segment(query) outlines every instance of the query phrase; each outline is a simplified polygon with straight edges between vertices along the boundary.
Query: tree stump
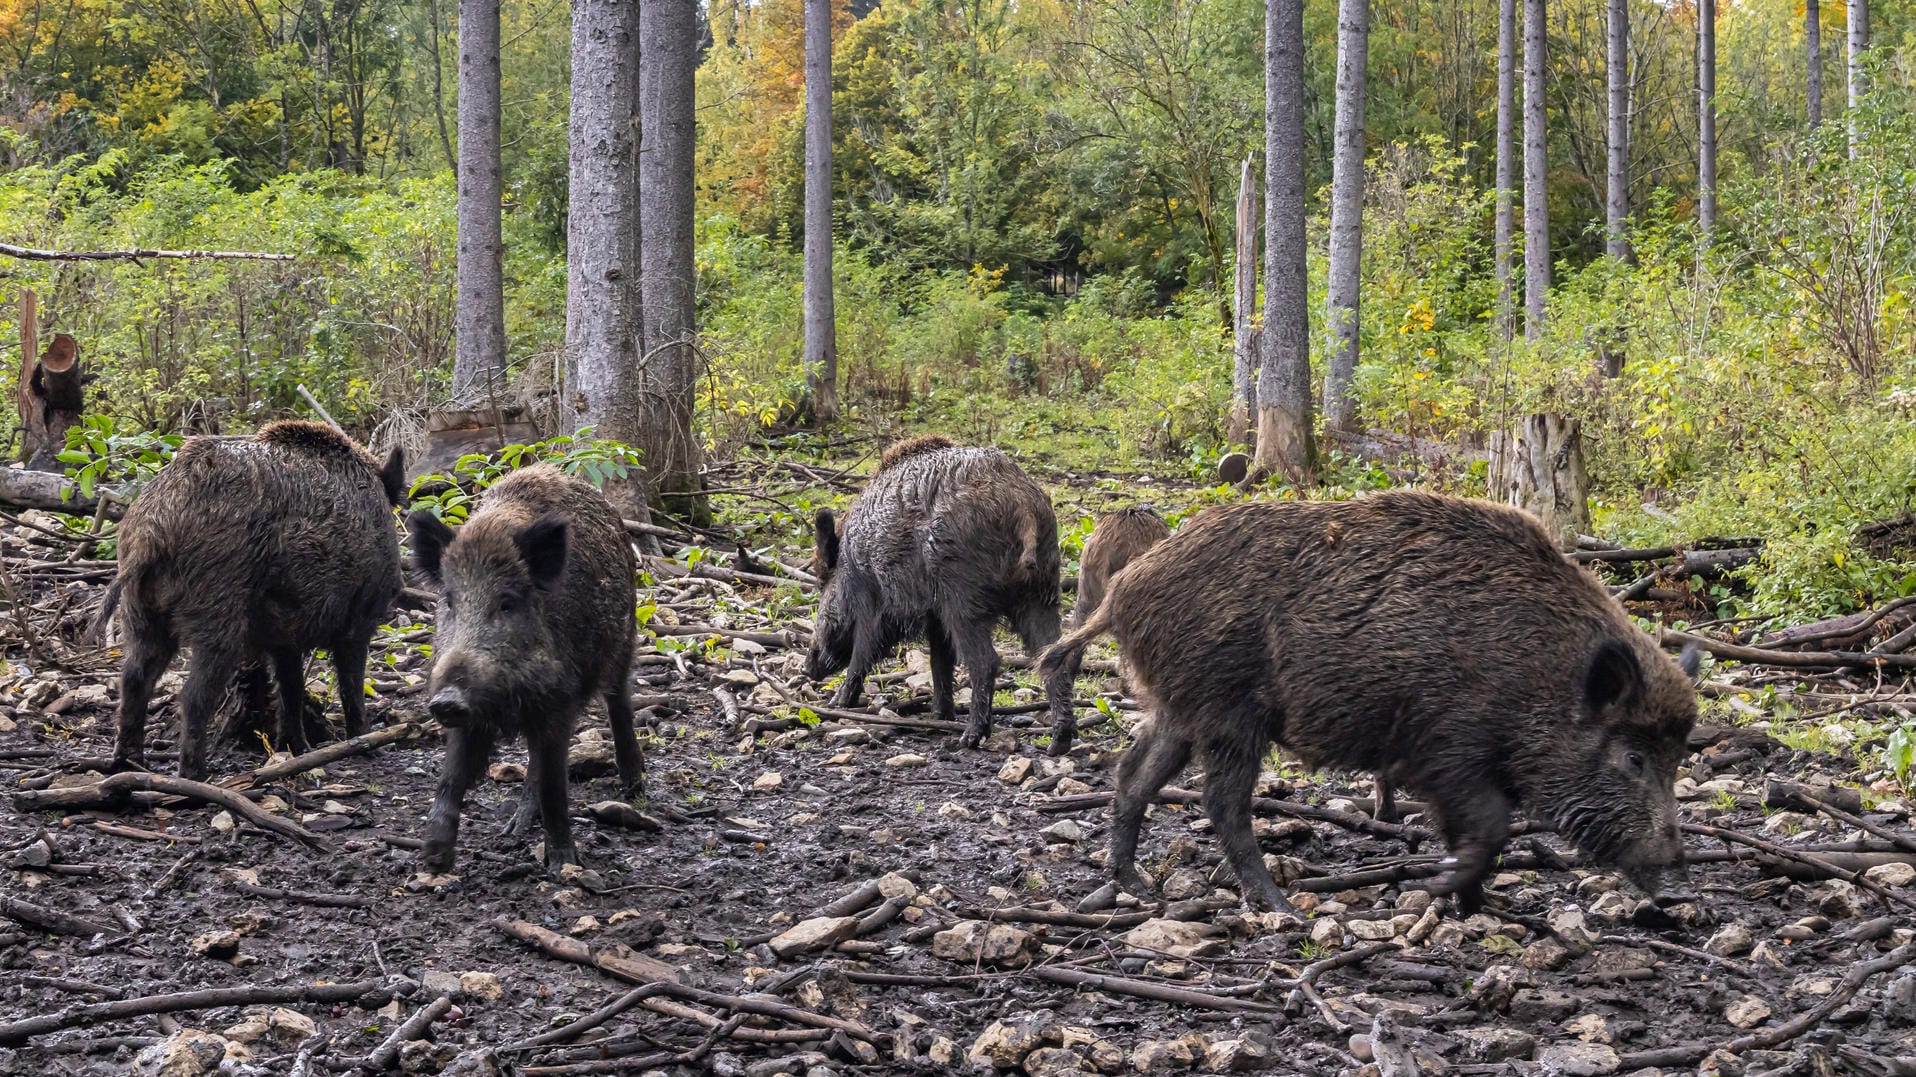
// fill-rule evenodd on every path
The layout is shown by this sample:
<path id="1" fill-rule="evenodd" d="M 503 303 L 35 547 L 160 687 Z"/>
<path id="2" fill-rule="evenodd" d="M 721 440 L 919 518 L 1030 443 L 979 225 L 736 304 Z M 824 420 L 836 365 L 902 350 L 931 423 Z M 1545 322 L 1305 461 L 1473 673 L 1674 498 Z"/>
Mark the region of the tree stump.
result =
<path id="1" fill-rule="evenodd" d="M 1538 413 L 1525 417 L 1516 431 L 1492 433 L 1488 447 L 1489 473 L 1487 483 L 1490 499 L 1510 504 L 1537 516 L 1562 549 L 1574 549 L 1578 535 L 1589 531 L 1588 480 L 1583 457 L 1580 420 L 1558 413 Z"/>
<path id="2" fill-rule="evenodd" d="M 63 469 L 56 456 L 65 448 L 67 430 L 79 422 L 83 405 L 82 372 L 77 360 L 77 343 L 69 334 L 57 334 L 29 370 L 24 369 L 18 392 L 18 403 L 22 434 L 22 457 L 30 470 L 55 472 Z"/>

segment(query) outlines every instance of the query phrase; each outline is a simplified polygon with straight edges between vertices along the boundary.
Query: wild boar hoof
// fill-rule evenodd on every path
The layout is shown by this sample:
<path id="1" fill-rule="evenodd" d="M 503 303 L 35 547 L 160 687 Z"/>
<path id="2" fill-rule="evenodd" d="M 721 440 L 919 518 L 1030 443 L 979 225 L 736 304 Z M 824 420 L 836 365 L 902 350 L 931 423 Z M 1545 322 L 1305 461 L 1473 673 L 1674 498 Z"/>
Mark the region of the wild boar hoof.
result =
<path id="1" fill-rule="evenodd" d="M 453 848 L 429 840 L 422 849 L 419 862 L 425 872 L 433 874 L 445 874 L 450 872 L 454 861 Z"/>
<path id="2" fill-rule="evenodd" d="M 1073 737 L 1072 733 L 1054 733 L 1046 753 L 1053 757 L 1062 757 L 1068 753 L 1072 745 Z"/>
<path id="3" fill-rule="evenodd" d="M 546 858 L 546 867 L 555 873 L 567 865 L 583 868 L 576 846 L 569 846 L 557 849 L 548 848 Z"/>
<path id="4" fill-rule="evenodd" d="M 959 742 L 961 747 L 966 750 L 974 750 L 978 748 L 982 740 L 982 734 L 968 730 L 961 737 Z"/>
<path id="5" fill-rule="evenodd" d="M 112 773 L 119 773 L 133 771 L 148 771 L 144 754 L 128 754 L 126 755 L 117 755 L 111 760 L 109 768 Z"/>

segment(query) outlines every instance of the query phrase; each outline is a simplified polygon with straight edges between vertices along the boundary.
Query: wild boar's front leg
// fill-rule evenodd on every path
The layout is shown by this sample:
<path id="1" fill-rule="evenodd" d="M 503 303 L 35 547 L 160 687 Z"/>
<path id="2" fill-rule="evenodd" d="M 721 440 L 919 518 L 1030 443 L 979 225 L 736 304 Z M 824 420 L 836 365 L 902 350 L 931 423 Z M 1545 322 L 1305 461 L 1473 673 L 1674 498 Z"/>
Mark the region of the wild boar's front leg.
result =
<path id="1" fill-rule="evenodd" d="M 468 789 L 485 767 L 492 754 L 493 738 L 489 730 L 476 727 L 447 729 L 445 755 L 441 780 L 429 813 L 421 861 L 426 870 L 437 873 L 449 872 L 453 865 L 456 841 L 464 798 Z"/>
<path id="2" fill-rule="evenodd" d="M 955 641 L 965 663 L 971 691 L 968 722 L 960 744 L 967 749 L 978 747 L 991 730 L 991 709 L 1000 662 L 991 634 L 992 623 L 988 622 L 967 625 L 957 632 Z"/>
<path id="3" fill-rule="evenodd" d="M 1114 879 L 1132 894 L 1142 894 L 1145 887 L 1136 867 L 1136 850 L 1144 815 L 1162 787 L 1187 764 L 1192 750 L 1192 743 L 1148 720 L 1137 726 L 1137 738 L 1125 752 L 1119 765 L 1116 795 L 1113 807 L 1109 865 Z"/>
<path id="4" fill-rule="evenodd" d="M 529 776 L 537 795 L 540 817 L 545 836 L 545 860 L 548 867 L 579 863 L 578 853 L 573 841 L 568 810 L 568 750 L 571 738 L 571 722 L 555 722 L 528 735 Z"/>
<path id="5" fill-rule="evenodd" d="M 179 776 L 191 780 L 204 780 L 207 774 L 206 757 L 207 726 L 242 663 L 243 653 L 239 646 L 221 639 L 195 643 L 187 681 L 179 699 L 182 723 Z"/>
<path id="6" fill-rule="evenodd" d="M 270 654 L 281 701 L 279 731 L 282 749 L 296 756 L 306 753 L 307 743 L 305 732 L 305 710 L 304 655 L 295 647 L 275 647 Z M 342 697 L 345 690 L 342 682 Z"/>
<path id="7" fill-rule="evenodd" d="M 1481 909 L 1484 897 L 1482 884 L 1508 840 L 1510 815 L 1513 805 L 1509 797 L 1495 788 L 1486 786 L 1459 790 L 1446 788 L 1443 798 L 1433 797 L 1454 864 L 1429 887 L 1433 893 L 1454 895 L 1460 913 L 1468 917 Z M 1441 787 L 1431 782 L 1432 789 Z"/>
<path id="8" fill-rule="evenodd" d="M 613 684 L 604 694 L 620 777 L 622 795 L 629 800 L 637 797 L 643 792 L 644 780 L 643 756 L 636 736 L 635 721 L 627 686 L 629 662 L 620 665 Z"/>
<path id="9" fill-rule="evenodd" d="M 862 621 L 855 630 L 853 653 L 846 670 L 842 684 L 834 697 L 833 706 L 841 708 L 857 707 L 862 692 L 863 683 L 878 659 L 877 631 Z"/>
<path id="10" fill-rule="evenodd" d="M 927 637 L 932 686 L 933 718 L 947 722 L 955 720 L 955 682 L 954 677 L 956 656 L 951 639 L 938 619 L 933 616 L 927 626 Z"/>

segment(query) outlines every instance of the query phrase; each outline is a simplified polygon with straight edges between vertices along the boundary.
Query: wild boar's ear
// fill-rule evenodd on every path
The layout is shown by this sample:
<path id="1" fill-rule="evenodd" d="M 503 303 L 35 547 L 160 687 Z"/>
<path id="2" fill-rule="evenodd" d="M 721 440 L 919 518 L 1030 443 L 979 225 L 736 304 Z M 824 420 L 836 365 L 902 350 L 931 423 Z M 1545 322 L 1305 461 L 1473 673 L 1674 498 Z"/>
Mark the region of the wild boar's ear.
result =
<path id="1" fill-rule="evenodd" d="M 404 451 L 402 446 L 395 444 L 379 472 L 382 485 L 389 502 L 395 507 L 401 507 L 407 502 L 408 488 L 405 473 Z"/>
<path id="2" fill-rule="evenodd" d="M 565 566 L 569 535 L 569 519 L 565 514 L 556 512 L 544 515 L 521 529 L 515 537 L 515 542 L 536 586 L 549 591 L 557 585 Z"/>
<path id="3" fill-rule="evenodd" d="M 441 519 L 428 510 L 422 509 L 414 512 L 408 517 L 408 524 L 414 555 L 415 565 L 433 581 L 439 581 L 443 551 L 453 541 L 454 533 Z"/>
<path id="4" fill-rule="evenodd" d="M 821 565 L 828 571 L 836 568 L 838 562 L 840 549 L 840 537 L 836 528 L 834 515 L 830 509 L 820 509 L 815 516 L 816 543 Z"/>
<path id="5" fill-rule="evenodd" d="M 1586 671 L 1584 688 L 1585 700 L 1593 712 L 1598 712 L 1640 694 L 1643 684 L 1642 669 L 1633 651 L 1625 644 L 1612 640 L 1606 640 L 1599 646 Z"/>
<path id="6" fill-rule="evenodd" d="M 1678 659 L 1678 664 L 1683 673 L 1690 678 L 1693 682 L 1697 680 L 1701 664 L 1702 650 L 1695 642 L 1686 644 Z"/>

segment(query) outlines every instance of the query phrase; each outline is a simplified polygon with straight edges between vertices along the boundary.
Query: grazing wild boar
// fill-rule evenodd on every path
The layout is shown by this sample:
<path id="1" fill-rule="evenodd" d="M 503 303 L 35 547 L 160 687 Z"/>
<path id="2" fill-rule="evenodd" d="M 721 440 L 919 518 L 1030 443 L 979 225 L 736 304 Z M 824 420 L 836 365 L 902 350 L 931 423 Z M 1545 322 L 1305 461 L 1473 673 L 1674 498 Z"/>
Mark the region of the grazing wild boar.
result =
<path id="1" fill-rule="evenodd" d="M 498 739 L 525 736 L 531 761 L 524 796 L 508 832 L 523 833 L 536 806 L 545 834 L 547 864 L 579 863 L 568 816 L 568 754 L 575 722 L 592 696 L 602 696 L 607 706 L 619 771 L 628 798 L 640 792 L 643 767 L 627 688 L 635 643 L 635 560 L 618 514 L 598 490 L 545 464 L 514 472 L 486 489 L 477 512 L 456 532 L 427 510 L 413 513 L 409 520 L 416 565 L 440 587 L 428 708 L 447 731 L 443 774 L 430 811 L 421 861 L 428 871 L 445 872 L 452 867 L 463 796 L 488 764 Z"/>
<path id="2" fill-rule="evenodd" d="M 206 725 L 244 663 L 256 657 L 270 661 L 281 695 L 280 746 L 296 754 L 304 752 L 305 654 L 322 647 L 332 655 L 348 735 L 363 732 L 365 667 L 370 641 L 402 587 L 397 536 L 391 511 L 406 495 L 402 451 L 395 447 L 383 467 L 348 437 L 324 425 L 301 421 L 272 422 L 248 438 L 192 437 L 126 511 L 117 540 L 125 645 L 119 725 L 114 755 L 116 768 L 143 768 L 145 724 L 153 687 L 182 643 L 192 649 L 189 676 L 178 702 L 183 721 L 179 773 L 188 779 L 204 779 Z"/>
<path id="3" fill-rule="evenodd" d="M 1072 615 L 1074 625 L 1082 625 L 1094 614 L 1102 602 L 1110 581 L 1118 572 L 1159 542 L 1169 537 L 1171 532 L 1163 517 L 1150 507 L 1130 507 L 1100 516 L 1082 551 L 1076 603 Z"/>
<path id="4" fill-rule="evenodd" d="M 1314 765 L 1369 769 L 1428 797 L 1456 862 L 1434 889 L 1455 893 L 1464 911 L 1479 907 L 1482 881 L 1506 841 L 1513 806 L 1549 821 L 1594 860 L 1617 868 L 1653 896 L 1685 877 L 1673 783 L 1696 714 L 1693 651 L 1674 663 L 1642 632 L 1591 575 L 1567 561 L 1533 518 L 1509 508 L 1421 493 L 1392 491 L 1342 503 L 1245 502 L 1207 510 L 1120 574 L 1096 615 L 1044 654 L 1041 669 L 1061 669 L 1101 633 L 1115 636 L 1149 718 L 1120 764 L 1110 860 L 1117 881 L 1137 890 L 1136 845 L 1144 809 L 1196 751 L 1205 763 L 1204 803 L 1248 901 L 1289 908 L 1262 860 L 1248 820 L 1252 788 L 1269 745 L 1275 741 Z"/>
<path id="5" fill-rule="evenodd" d="M 829 509 L 817 513 L 814 569 L 823 586 L 806 673 L 817 682 L 843 669 L 847 673 L 833 705 L 855 706 L 872 666 L 901 643 L 918 637 L 928 641 L 936 718 L 954 718 L 953 661 L 963 660 L 972 686 L 970 716 L 961 743 L 974 748 L 990 730 L 991 702 L 1000 662 L 991 635 L 998 621 L 1008 622 L 1031 654 L 1057 639 L 1060 629 L 1060 564 L 1055 515 L 1047 493 L 1000 450 L 959 446 L 934 434 L 892 445 L 840 529 Z M 1075 732 L 1071 703 L 1073 669 L 1062 668 L 1044 682 L 1052 718 L 1052 755 L 1064 754 Z"/>

